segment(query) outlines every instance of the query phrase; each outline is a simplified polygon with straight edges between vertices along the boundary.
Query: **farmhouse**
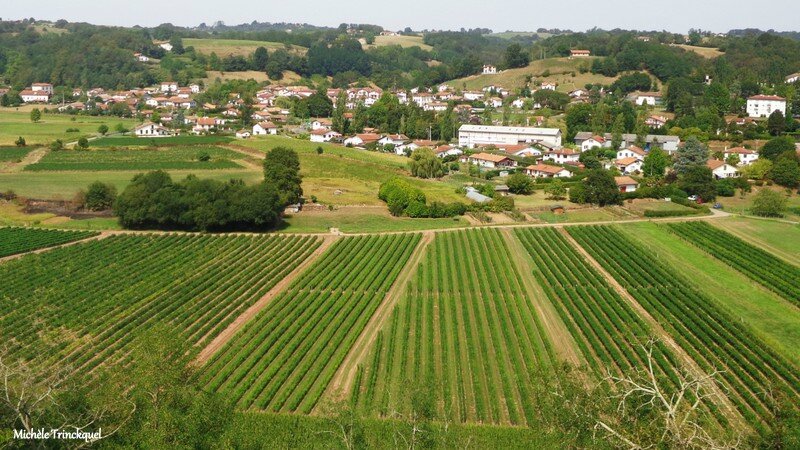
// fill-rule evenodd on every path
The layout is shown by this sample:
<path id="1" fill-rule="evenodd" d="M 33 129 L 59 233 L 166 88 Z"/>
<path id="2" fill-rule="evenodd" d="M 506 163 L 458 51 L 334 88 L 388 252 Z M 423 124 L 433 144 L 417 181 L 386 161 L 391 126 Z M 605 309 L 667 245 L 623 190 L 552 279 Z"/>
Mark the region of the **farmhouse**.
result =
<path id="1" fill-rule="evenodd" d="M 532 145 L 526 144 L 517 144 L 513 145 L 500 145 L 494 146 L 499 150 L 511 155 L 523 157 L 538 157 L 542 155 L 542 151 L 533 147 Z"/>
<path id="2" fill-rule="evenodd" d="M 319 129 L 311 131 L 310 136 L 310 141 L 319 143 L 324 142 L 329 142 L 335 139 L 341 138 L 341 134 L 335 131 L 331 130 L 322 129 Z"/>
<path id="3" fill-rule="evenodd" d="M 739 165 L 749 165 L 758 160 L 759 156 L 758 152 L 754 150 L 739 147 L 727 149 L 723 152 L 723 156 L 726 161 L 731 155 L 737 155 L 739 159 Z"/>
<path id="4" fill-rule="evenodd" d="M 332 127 L 332 123 L 331 119 L 323 118 L 314 119 L 311 123 L 311 130 L 330 130 Z"/>
<path id="5" fill-rule="evenodd" d="M 458 138 L 460 147 L 466 147 L 473 148 L 480 145 L 514 145 L 522 143 L 530 144 L 539 142 L 556 147 L 560 147 L 562 138 L 561 130 L 556 128 L 511 127 L 480 125 L 462 125 L 459 130 Z"/>
<path id="6" fill-rule="evenodd" d="M 780 111 L 784 116 L 786 113 L 786 99 L 782 97 L 771 95 L 756 95 L 748 98 L 746 108 L 748 116 L 753 118 L 764 117 L 768 117 L 775 111 Z"/>
<path id="7" fill-rule="evenodd" d="M 485 75 L 490 75 L 497 74 L 497 70 L 496 66 L 492 65 L 484 65 L 483 67 L 482 74 Z"/>
<path id="8" fill-rule="evenodd" d="M 151 60 L 150 59 L 147 55 L 143 55 L 142 53 L 137 52 L 135 53 L 134 54 L 134 58 L 139 62 L 148 62 Z"/>
<path id="9" fill-rule="evenodd" d="M 571 176 L 573 174 L 568 170 L 561 167 L 543 164 L 537 164 L 535 165 L 530 165 L 524 169 L 525 174 L 534 178 L 566 178 Z"/>
<path id="10" fill-rule="evenodd" d="M 170 135 L 169 130 L 162 126 L 157 124 L 151 123 L 146 123 L 136 127 L 134 130 L 134 134 L 138 137 L 153 137 L 166 136 Z"/>
<path id="11" fill-rule="evenodd" d="M 245 129 L 244 129 L 237 131 L 235 134 L 236 138 L 245 139 L 249 138 L 251 136 L 251 132 Z"/>
<path id="12" fill-rule="evenodd" d="M 367 145 L 376 142 L 381 139 L 381 135 L 372 133 L 363 133 L 348 138 L 344 140 L 343 144 L 347 146 L 352 146 L 357 147 Z"/>
<path id="13" fill-rule="evenodd" d="M 570 56 L 571 58 L 580 57 L 589 57 L 591 54 L 591 50 L 574 49 L 570 51 Z"/>
<path id="14" fill-rule="evenodd" d="M 615 177 L 615 181 L 617 186 L 621 192 L 634 192 L 638 189 L 639 185 L 637 181 L 632 178 L 628 176 L 618 176 L 620 177 Z"/>
<path id="15" fill-rule="evenodd" d="M 53 85 L 49 83 L 33 83 L 31 86 L 31 90 L 35 92 L 43 92 L 47 94 L 52 95 L 53 93 Z"/>
<path id="16" fill-rule="evenodd" d="M 274 123 L 270 122 L 260 122 L 253 126 L 253 130 L 252 135 L 277 135 L 278 127 Z"/>
<path id="17" fill-rule="evenodd" d="M 730 178 L 738 176 L 738 169 L 735 167 L 728 164 L 723 161 L 717 160 L 708 160 L 707 165 L 711 170 L 714 178 L 719 179 Z"/>
<path id="18" fill-rule="evenodd" d="M 789 75 L 789 76 L 786 77 L 786 83 L 789 84 L 794 83 L 800 81 L 800 72 Z"/>
<path id="19" fill-rule="evenodd" d="M 474 164 L 482 168 L 488 168 L 492 169 L 497 168 L 501 168 L 516 167 L 517 162 L 505 156 L 481 152 L 461 159 L 469 163 Z"/>
<path id="20" fill-rule="evenodd" d="M 557 89 L 558 83 L 554 82 L 546 81 L 541 84 L 541 89 L 554 91 Z"/>
<path id="21" fill-rule="evenodd" d="M 661 103 L 662 97 L 660 93 L 656 92 L 645 92 L 636 94 L 635 103 L 640 106 L 645 105 L 655 106 L 657 104 Z"/>
<path id="22" fill-rule="evenodd" d="M 27 89 L 25 90 L 21 90 L 19 94 L 23 102 L 28 103 L 41 103 L 48 102 L 50 98 L 50 94 L 44 91 L 35 91 L 31 89 Z"/>
<path id="23" fill-rule="evenodd" d="M 179 87 L 178 83 L 173 81 L 166 81 L 161 83 L 160 87 L 160 91 L 165 93 L 170 92 L 177 92 Z"/>

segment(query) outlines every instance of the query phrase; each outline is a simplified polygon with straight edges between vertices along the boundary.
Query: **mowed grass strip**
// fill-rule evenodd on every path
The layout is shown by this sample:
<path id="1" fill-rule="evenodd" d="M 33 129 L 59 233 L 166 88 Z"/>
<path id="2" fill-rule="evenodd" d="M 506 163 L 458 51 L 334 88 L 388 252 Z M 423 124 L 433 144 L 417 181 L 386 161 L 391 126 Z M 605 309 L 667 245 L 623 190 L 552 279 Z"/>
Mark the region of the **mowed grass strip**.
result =
<path id="1" fill-rule="evenodd" d="M 127 149 L 72 150 L 51 151 L 37 163 L 25 167 L 25 171 L 114 171 L 137 170 L 206 170 L 243 168 L 231 160 L 243 158 L 240 154 L 221 147 L 205 146 L 182 146 L 157 148 Z M 201 155 L 207 155 L 210 159 L 206 161 L 200 160 Z"/>
<path id="2" fill-rule="evenodd" d="M 272 302 L 209 361 L 202 373 L 202 381 L 211 389 L 222 393 L 240 407 L 273 411 L 309 413 L 315 406 L 341 363 L 392 285 L 420 240 L 418 233 L 393 235 L 349 237 L 337 241 L 283 293 Z"/>
<path id="3" fill-rule="evenodd" d="M 5 281 L 0 287 L 0 340 L 11 343 L 11 350 L 18 356 L 44 361 L 61 360 L 77 371 L 89 372 L 98 365 L 126 361 L 127 356 L 144 333 L 160 324 L 171 328 L 195 350 L 186 356 L 187 360 L 306 258 L 321 244 L 319 239 L 310 237 L 159 235 L 119 235 L 25 257 L 0 265 L 0 277 Z"/>
<path id="4" fill-rule="evenodd" d="M 7 228 L 0 228 L 0 258 L 67 243 L 94 236 L 99 233 L 88 231 L 66 231 L 39 229 L 9 227 Z"/>
<path id="5" fill-rule="evenodd" d="M 552 347 L 527 296 L 517 268 L 509 256 L 509 249 L 497 229 L 441 233 L 437 235 L 394 311 L 392 317 L 365 361 L 352 395 L 357 407 L 365 412 L 388 416 L 393 411 L 407 413 L 412 409 L 411 400 L 416 389 L 426 389 L 438 409 L 437 414 L 452 421 L 523 425 L 534 423 L 536 414 L 535 400 L 531 387 L 540 373 L 548 371 L 554 360 Z"/>

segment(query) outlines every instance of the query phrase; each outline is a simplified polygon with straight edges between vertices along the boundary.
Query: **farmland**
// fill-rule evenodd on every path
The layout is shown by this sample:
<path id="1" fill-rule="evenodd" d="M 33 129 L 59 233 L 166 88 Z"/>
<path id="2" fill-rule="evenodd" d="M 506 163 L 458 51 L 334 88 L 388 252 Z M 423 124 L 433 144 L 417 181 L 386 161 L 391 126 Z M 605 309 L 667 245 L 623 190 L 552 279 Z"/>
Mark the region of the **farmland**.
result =
<path id="1" fill-rule="evenodd" d="M 50 230 L 21 228 L 0 228 L 0 258 L 13 255 L 84 239 L 96 235 L 94 232 L 82 231 L 74 231 L 74 232 Z"/>
<path id="2" fill-rule="evenodd" d="M 37 145 L 45 145 L 57 139 L 67 142 L 77 141 L 80 137 L 91 137 L 95 135 L 99 126 L 104 124 L 113 130 L 117 124 L 122 124 L 129 129 L 139 124 L 137 120 L 112 117 L 73 116 L 62 114 L 43 114 L 40 122 L 32 123 L 30 119 L 31 106 L 25 106 L 16 109 L 0 108 L 0 146 L 6 146 L 13 145 L 20 136 L 25 138 L 28 146 Z"/>
<path id="3" fill-rule="evenodd" d="M 668 224 L 670 230 L 724 262 L 765 287 L 772 290 L 791 303 L 800 306 L 800 268 L 784 261 L 759 248 L 752 245 L 722 230 L 715 228 L 708 224 L 695 222 L 696 223 Z"/>
<path id="4" fill-rule="evenodd" d="M 25 167 L 25 171 L 98 171 L 163 170 L 194 170 L 235 169 L 243 167 L 231 160 L 243 158 L 241 154 L 217 146 L 184 146 L 180 147 L 130 149 L 72 150 L 66 150 L 55 152 L 50 152 L 37 163 Z M 201 155 L 208 156 L 209 160 L 205 161 L 200 160 Z"/>
<path id="5" fill-rule="evenodd" d="M 285 49 L 293 53 L 304 54 L 306 49 L 302 47 L 273 42 L 250 40 L 187 38 L 182 41 L 185 47 L 194 47 L 196 51 L 206 54 L 216 53 L 220 58 L 231 55 L 244 56 L 249 56 L 259 47 L 265 47 L 268 51 L 272 52 L 279 49 Z"/>
<path id="6" fill-rule="evenodd" d="M 630 294 L 653 316 L 705 372 L 710 373 L 720 370 L 719 377 L 729 397 L 744 418 L 761 434 L 767 433 L 769 428 L 763 423 L 771 417 L 768 401 L 763 394 L 765 386 L 777 385 L 785 388 L 794 396 L 800 394 L 800 377 L 798 368 L 767 346 L 742 325 L 695 288 L 690 283 L 643 248 L 635 244 L 615 228 L 593 226 L 569 228 L 570 234 L 621 283 Z"/>
<path id="7" fill-rule="evenodd" d="M 197 145 L 204 144 L 208 145 L 213 144 L 219 144 L 231 142 L 233 138 L 226 136 L 217 135 L 203 136 L 182 135 L 176 136 L 153 138 L 150 139 L 133 136 L 109 136 L 103 137 L 90 141 L 90 147 L 122 147 L 145 146 L 151 147 L 164 146 Z"/>
<path id="8" fill-rule="evenodd" d="M 732 217 L 725 220 L 714 222 L 716 226 L 759 246 L 795 264 L 800 266 L 800 226 L 784 222 L 746 218 Z"/>
<path id="9" fill-rule="evenodd" d="M 396 235 L 353 237 L 339 239 L 281 295 L 272 301 L 212 358 L 203 370 L 202 381 L 209 389 L 220 392 L 241 408 L 249 408 L 288 412 L 297 411 L 308 413 L 315 407 L 336 370 L 397 277 L 419 241 L 421 235 L 400 234 Z"/>
<path id="10" fill-rule="evenodd" d="M 59 360 L 76 371 L 89 372 L 99 365 L 125 361 L 141 336 L 148 330 L 160 325 L 170 327 L 189 345 L 197 349 L 222 331 L 249 306 L 255 302 L 314 251 L 321 240 L 307 237 L 154 235 L 139 234 L 115 236 L 61 248 L 3 263 L 0 267 L 0 276 L 4 281 L 0 287 L 0 339 L 13 344 L 11 348 L 16 356 L 43 362 Z"/>
<path id="11" fill-rule="evenodd" d="M 15 162 L 21 159 L 29 153 L 32 149 L 25 147 L 0 147 L 0 163 L 7 162 Z"/>
<path id="12" fill-rule="evenodd" d="M 361 42 L 365 49 L 385 46 L 398 45 L 404 48 L 413 47 L 419 47 L 423 50 L 427 51 L 431 51 L 432 47 L 424 43 L 423 37 L 419 36 L 414 36 L 398 35 L 396 36 L 376 36 L 374 44 L 366 44 L 366 41 L 362 39 Z"/>
<path id="13" fill-rule="evenodd" d="M 440 410 L 439 415 L 453 421 L 520 425 L 534 423 L 536 405 L 531 386 L 538 381 L 536 373 L 547 370 L 554 362 L 550 341 L 544 332 L 501 234 L 495 230 L 438 234 L 392 315 L 388 325 L 377 338 L 375 345 L 358 376 L 353 398 L 360 408 L 389 416 L 392 411 L 409 412 L 412 388 L 427 387 Z"/>

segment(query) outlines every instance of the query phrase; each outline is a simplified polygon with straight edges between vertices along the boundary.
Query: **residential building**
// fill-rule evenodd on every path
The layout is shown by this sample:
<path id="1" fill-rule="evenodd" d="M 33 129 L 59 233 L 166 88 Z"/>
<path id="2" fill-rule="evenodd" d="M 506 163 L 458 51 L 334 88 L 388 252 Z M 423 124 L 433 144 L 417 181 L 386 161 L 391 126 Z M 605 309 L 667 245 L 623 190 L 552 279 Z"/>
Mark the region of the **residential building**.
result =
<path id="1" fill-rule="evenodd" d="M 569 170 L 562 167 L 543 164 L 530 165 L 524 169 L 525 174 L 534 178 L 566 178 L 572 176 L 572 174 Z"/>
<path id="2" fill-rule="evenodd" d="M 554 128 L 516 127 L 512 127 L 481 125 L 471 125 L 465 124 L 460 127 L 458 135 L 459 147 L 473 148 L 480 145 L 514 145 L 522 143 L 530 144 L 539 142 L 556 147 L 560 147 L 562 140 L 562 134 L 560 129 Z"/>
<path id="3" fill-rule="evenodd" d="M 606 140 L 603 136 L 594 135 L 589 138 L 583 141 L 580 145 L 582 152 L 589 150 L 596 147 L 602 148 L 606 147 Z"/>
<path id="4" fill-rule="evenodd" d="M 53 85 L 49 83 L 33 83 L 30 89 L 35 92 L 43 92 L 48 94 L 51 95 L 53 94 Z"/>
<path id="5" fill-rule="evenodd" d="M 627 158 L 618 159 L 613 162 L 613 165 L 623 174 L 628 174 L 642 171 L 643 160 L 636 157 L 625 157 Z"/>
<path id="6" fill-rule="evenodd" d="M 782 97 L 771 95 L 757 95 L 748 98 L 747 103 L 746 110 L 749 117 L 757 118 L 760 117 L 768 117 L 775 111 L 780 111 L 785 117 L 786 111 L 786 99 Z"/>
<path id="7" fill-rule="evenodd" d="M 617 186 L 621 192 L 634 192 L 639 188 L 639 183 L 634 179 L 628 176 L 618 176 L 620 177 L 615 177 L 615 181 Z"/>
<path id="8" fill-rule="evenodd" d="M 26 89 L 19 92 L 19 94 L 23 102 L 28 103 L 44 103 L 48 102 L 50 98 L 50 94 L 44 91 L 35 91 L 31 89 Z"/>
<path id="9" fill-rule="evenodd" d="M 277 125 L 271 122 L 265 121 L 266 122 L 261 122 L 254 125 L 252 133 L 254 136 L 259 135 L 277 135 L 278 129 Z"/>
<path id="10" fill-rule="evenodd" d="M 652 115 L 645 119 L 645 124 L 652 128 L 660 128 L 665 126 L 667 122 L 667 118 L 663 116 Z"/>
<path id="11" fill-rule="evenodd" d="M 639 160 L 643 160 L 646 155 L 646 152 L 638 146 L 633 145 L 625 149 L 619 150 L 617 153 L 617 159 L 634 158 Z"/>
<path id="12" fill-rule="evenodd" d="M 736 154 L 739 158 L 739 166 L 749 165 L 758 160 L 759 156 L 758 152 L 754 150 L 748 149 L 741 147 L 737 147 L 733 148 L 727 149 L 722 153 L 725 160 L 727 160 L 731 156 Z"/>
<path id="13" fill-rule="evenodd" d="M 541 84 L 541 89 L 555 91 L 557 88 L 558 84 L 559 83 L 555 82 L 546 81 Z"/>
<path id="14" fill-rule="evenodd" d="M 474 164 L 482 168 L 494 169 L 497 168 L 507 168 L 516 167 L 517 163 L 512 159 L 505 156 L 481 152 L 481 153 L 474 154 L 462 159 L 469 163 Z"/>
<path id="15" fill-rule="evenodd" d="M 636 94 L 635 99 L 635 103 L 638 105 L 645 105 L 654 106 L 661 103 L 662 99 L 662 95 L 657 92 L 645 92 Z"/>
<path id="16" fill-rule="evenodd" d="M 444 158 L 450 156 L 459 156 L 463 154 L 462 150 L 452 146 L 444 144 L 433 149 L 435 155 L 440 158 Z"/>
<path id="17" fill-rule="evenodd" d="M 732 178 L 738 176 L 738 169 L 734 166 L 728 164 L 723 161 L 717 160 L 707 160 L 707 165 L 711 170 L 714 178 L 719 179 Z"/>
<path id="18" fill-rule="evenodd" d="M 156 137 L 167 136 L 171 134 L 168 129 L 160 125 L 153 123 L 145 123 L 134 128 L 134 134 L 138 137 Z"/>
<path id="19" fill-rule="evenodd" d="M 329 142 L 341 138 L 342 135 L 336 131 L 323 129 L 319 129 L 311 131 L 310 136 L 310 141 L 320 143 L 325 142 Z"/>
<path id="20" fill-rule="evenodd" d="M 496 66 L 492 65 L 484 65 L 483 67 L 482 74 L 485 75 L 490 75 L 497 74 L 497 70 Z"/>
<path id="21" fill-rule="evenodd" d="M 547 161 L 551 161 L 558 164 L 579 163 L 580 152 L 571 149 L 565 148 L 561 148 L 563 149 L 555 150 L 544 153 L 543 160 Z"/>
<path id="22" fill-rule="evenodd" d="M 359 147 L 371 144 L 376 143 L 380 140 L 382 136 L 378 134 L 372 133 L 362 133 L 348 138 L 344 140 L 343 144 L 347 146 Z"/>
<path id="23" fill-rule="evenodd" d="M 571 58 L 580 57 L 587 57 L 591 56 L 591 51 L 589 50 L 574 49 L 570 51 L 570 56 Z"/>
<path id="24" fill-rule="evenodd" d="M 786 83 L 789 84 L 794 83 L 800 81 L 800 72 L 796 73 L 795 73 L 786 77 Z"/>
<path id="25" fill-rule="evenodd" d="M 653 146 L 658 146 L 668 153 L 672 154 L 677 151 L 680 141 L 679 136 L 657 135 L 647 135 L 645 138 L 645 150 L 649 150 Z M 620 149 L 626 148 L 636 143 L 637 139 L 637 134 L 623 134 Z M 582 147 L 583 142 L 595 136 L 592 132 L 578 132 L 575 137 L 574 142 L 577 145 Z M 605 141 L 603 148 L 611 148 L 612 139 L 613 137 L 611 133 L 606 133 L 602 136 Z"/>

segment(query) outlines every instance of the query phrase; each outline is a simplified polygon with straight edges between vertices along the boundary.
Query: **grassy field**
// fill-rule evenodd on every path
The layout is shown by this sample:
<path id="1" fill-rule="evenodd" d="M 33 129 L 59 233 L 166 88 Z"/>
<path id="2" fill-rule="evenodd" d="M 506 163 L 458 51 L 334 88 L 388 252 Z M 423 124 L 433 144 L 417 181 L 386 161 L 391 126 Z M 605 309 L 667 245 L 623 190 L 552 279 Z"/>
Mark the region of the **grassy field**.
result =
<path id="1" fill-rule="evenodd" d="M 624 208 L 638 215 L 642 215 L 647 211 L 672 212 L 680 213 L 692 210 L 690 208 L 676 203 L 653 199 L 637 199 L 632 202 L 627 202 L 624 204 Z"/>
<path id="2" fill-rule="evenodd" d="M 800 266 L 800 225 L 771 220 L 736 217 L 730 217 L 723 220 L 715 220 L 712 224 L 738 236 L 767 250 L 795 264 Z"/>
<path id="3" fill-rule="evenodd" d="M 566 92 L 583 87 L 588 83 L 611 84 L 617 78 L 579 72 L 581 67 L 587 68 L 591 67 L 593 57 L 587 58 L 550 58 L 534 61 L 527 67 L 502 71 L 495 75 L 475 75 L 460 79 L 453 80 L 445 83 L 457 89 L 465 88 L 469 90 L 478 90 L 489 85 L 498 85 L 508 89 L 515 89 L 523 87 L 525 83 L 525 78 L 528 74 L 533 76 L 534 81 L 554 81 L 558 83 L 557 91 Z M 552 74 L 544 78 L 543 74 L 547 71 Z M 575 71 L 575 76 L 570 75 Z"/>
<path id="4" fill-rule="evenodd" d="M 155 170 L 194 170 L 237 169 L 243 166 L 232 161 L 244 158 L 242 154 L 221 147 L 209 146 L 178 146 L 174 147 L 127 149 L 67 150 L 47 153 L 38 163 L 26 166 L 24 170 L 37 172 L 44 171 L 125 171 L 140 170 L 144 171 Z M 206 155 L 211 158 L 207 161 L 199 160 L 200 155 Z"/>
<path id="5" fill-rule="evenodd" d="M 259 47 L 264 47 L 271 52 L 280 49 L 285 49 L 293 53 L 304 54 L 308 50 L 303 47 L 274 42 L 247 40 L 191 38 L 186 38 L 182 40 L 185 47 L 193 46 L 197 52 L 207 54 L 216 53 L 220 58 L 231 55 L 244 56 L 249 56 Z"/>
<path id="6" fill-rule="evenodd" d="M 702 292 L 737 319 L 754 330 L 756 334 L 786 357 L 800 364 L 800 355 L 797 351 L 800 346 L 800 311 L 789 303 L 782 300 L 773 293 L 753 282 L 739 272 L 668 231 L 664 226 L 650 223 L 628 224 L 619 227 L 626 235 L 639 242 L 662 262 L 671 267 L 692 283 L 694 287 Z"/>
<path id="7" fill-rule="evenodd" d="M 17 109 L 9 108 L 0 108 L 0 145 L 13 145 L 20 136 L 24 137 L 28 146 L 48 144 L 57 139 L 62 139 L 65 143 L 77 141 L 80 137 L 94 137 L 97 133 L 97 129 L 102 123 L 112 129 L 121 122 L 128 128 L 132 128 L 140 123 L 136 120 L 113 117 L 73 116 L 63 114 L 43 114 L 41 122 L 35 123 L 30 122 L 30 111 L 33 106 L 25 106 Z M 66 131 L 69 129 L 77 129 L 78 131 Z"/>
<path id="8" fill-rule="evenodd" d="M 266 82 L 271 80 L 266 73 L 257 71 L 228 72 L 216 71 L 206 71 L 206 78 L 203 79 L 206 84 L 207 85 L 218 80 L 222 81 L 239 80 L 247 80 L 252 79 L 258 82 Z M 301 79 L 301 76 L 294 72 L 290 71 L 284 71 L 282 79 L 274 82 L 285 84 L 292 84 Z"/>
<path id="9" fill-rule="evenodd" d="M 29 153 L 32 149 L 29 147 L 0 147 L 0 163 L 9 162 L 17 162 Z"/>
<path id="10" fill-rule="evenodd" d="M 376 36 L 374 44 L 366 44 L 365 40 L 361 39 L 362 46 L 366 49 L 384 46 L 398 45 L 404 48 L 413 47 L 419 47 L 423 50 L 429 51 L 433 49 L 432 46 L 425 44 L 422 36 L 407 36 L 400 35 L 396 36 Z"/>
<path id="11" fill-rule="evenodd" d="M 377 198 L 378 188 L 382 182 L 396 176 L 408 177 L 408 181 L 425 192 L 429 200 L 450 201 L 463 201 L 463 196 L 455 193 L 456 185 L 438 180 L 424 180 L 409 177 L 406 169 L 408 158 L 391 154 L 373 152 L 328 144 L 319 144 L 308 141 L 278 136 L 266 136 L 246 141 L 242 144 L 265 152 L 277 146 L 287 146 L 297 151 L 300 157 L 304 194 L 307 198 L 314 194 L 322 203 L 337 205 L 365 205 L 378 206 L 384 203 Z M 318 146 L 323 148 L 322 155 L 315 152 Z"/>
<path id="12" fill-rule="evenodd" d="M 280 231 L 292 233 L 326 233 L 332 228 L 336 228 L 345 233 L 368 233 L 379 232 L 412 231 L 431 229 L 439 229 L 469 226 L 469 222 L 460 217 L 439 219 L 415 219 L 404 217 L 394 217 L 389 214 L 387 209 L 382 207 L 344 207 L 331 211 L 305 211 L 287 216 L 284 220 L 286 226 Z"/>
<path id="13" fill-rule="evenodd" d="M 578 223 L 603 221 L 622 220 L 624 217 L 608 208 L 585 208 L 572 210 L 568 209 L 564 214 L 555 214 L 549 211 L 543 212 L 538 212 L 528 213 L 531 218 L 548 223 Z"/>
<path id="14" fill-rule="evenodd" d="M 689 51 L 696 53 L 705 58 L 712 59 L 723 55 L 725 53 L 720 50 L 716 48 L 708 47 L 694 46 L 682 44 L 676 44 L 673 46 Z"/>
<path id="15" fill-rule="evenodd" d="M 146 146 L 150 147 L 161 146 L 191 145 L 228 143 L 235 140 L 229 136 L 210 135 L 206 136 L 182 135 L 180 136 L 164 137 L 147 139 L 134 136 L 119 136 L 103 137 L 90 141 L 90 147 L 129 147 Z"/>
<path id="16" fill-rule="evenodd" d="M 738 214 L 750 214 L 750 210 L 754 198 L 757 192 L 762 189 L 769 189 L 785 194 L 787 199 L 787 206 L 792 207 L 800 207 L 800 196 L 794 191 L 788 193 L 786 189 L 777 186 L 765 187 L 753 187 L 752 192 L 747 194 L 743 197 L 739 195 L 732 197 L 718 197 L 716 201 L 721 203 L 726 211 Z M 796 221 L 800 221 L 800 215 L 788 212 L 785 219 Z"/>

